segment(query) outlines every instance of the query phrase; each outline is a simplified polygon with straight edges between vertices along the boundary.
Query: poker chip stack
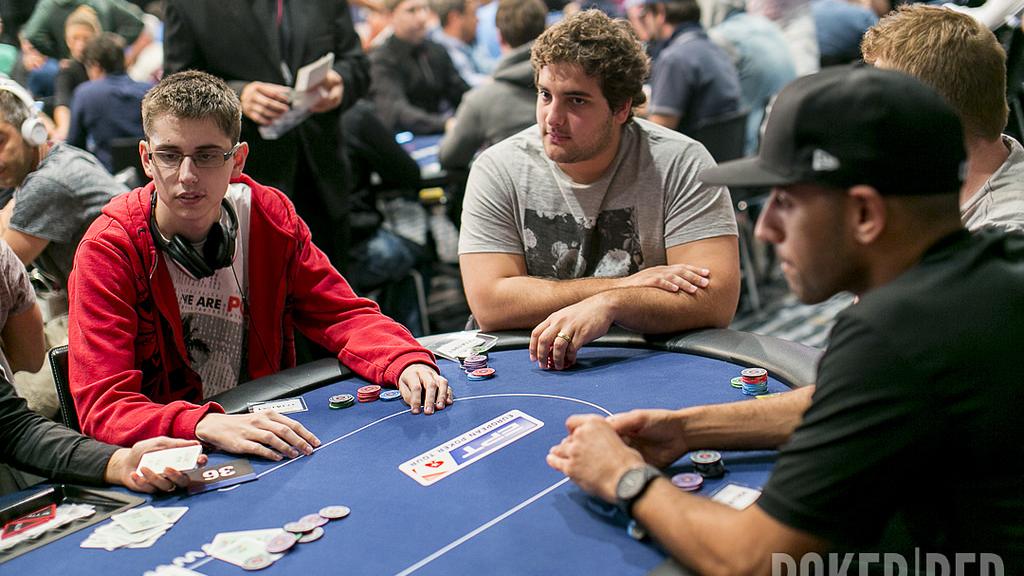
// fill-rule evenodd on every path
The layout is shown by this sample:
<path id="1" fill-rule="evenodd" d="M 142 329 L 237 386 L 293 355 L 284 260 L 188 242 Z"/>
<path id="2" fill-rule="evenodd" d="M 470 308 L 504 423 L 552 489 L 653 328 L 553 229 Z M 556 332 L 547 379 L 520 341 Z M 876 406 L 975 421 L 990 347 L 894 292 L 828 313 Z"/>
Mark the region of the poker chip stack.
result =
<path id="1" fill-rule="evenodd" d="M 486 355 L 473 355 L 466 357 L 461 366 L 465 371 L 467 375 L 467 379 L 471 381 L 477 381 L 489 379 L 495 375 L 495 369 L 487 367 L 488 359 Z"/>
<path id="2" fill-rule="evenodd" d="M 380 393 L 379 399 L 382 401 L 387 402 L 393 401 L 401 399 L 401 393 L 397 390 L 388 390 Z"/>
<path id="3" fill-rule="evenodd" d="M 750 396 L 756 396 L 768 393 L 768 385 L 767 370 L 760 368 L 748 368 L 741 371 L 740 381 L 743 394 Z"/>
<path id="4" fill-rule="evenodd" d="M 368 385 L 359 388 L 357 391 L 357 398 L 360 403 L 364 403 L 376 401 L 381 396 L 381 387 L 378 385 Z"/>
<path id="5" fill-rule="evenodd" d="M 350 394 L 341 394 L 332 396 L 329 399 L 329 407 L 332 409 L 342 409 L 352 407 L 355 403 L 355 397 Z"/>
<path id="6" fill-rule="evenodd" d="M 323 526 L 332 520 L 337 520 L 347 517 L 351 512 L 348 507 L 335 505 L 322 508 L 317 514 L 309 514 L 296 521 L 287 523 L 282 527 L 284 531 L 266 544 L 266 551 L 271 554 L 281 554 L 288 551 L 296 544 L 304 544 L 320 539 L 324 534 Z M 245 566 L 246 569 L 259 569 L 270 565 L 272 559 L 267 558 L 271 561 L 262 565 Z"/>
<path id="7" fill-rule="evenodd" d="M 687 492 L 694 492 L 700 490 L 705 479 L 700 474 L 690 473 L 682 473 L 672 476 L 671 483 L 678 488 Z"/>
<path id="8" fill-rule="evenodd" d="M 720 453 L 715 451 L 705 450 L 696 452 L 690 455 L 690 459 L 699 475 L 705 478 L 717 478 L 722 477 L 725 473 L 724 463 Z"/>

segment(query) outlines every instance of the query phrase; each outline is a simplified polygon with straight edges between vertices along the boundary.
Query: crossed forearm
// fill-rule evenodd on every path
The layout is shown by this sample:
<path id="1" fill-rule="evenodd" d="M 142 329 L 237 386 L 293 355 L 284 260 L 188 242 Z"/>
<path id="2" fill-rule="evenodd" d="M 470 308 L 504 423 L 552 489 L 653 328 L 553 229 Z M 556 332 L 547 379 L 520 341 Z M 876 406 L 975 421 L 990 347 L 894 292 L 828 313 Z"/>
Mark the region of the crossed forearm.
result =
<path id="1" fill-rule="evenodd" d="M 488 331 L 518 329 L 532 329 L 554 312 L 595 295 L 617 287 L 619 279 L 603 278 L 586 278 L 570 280 L 553 280 L 524 276 L 516 276 L 497 280 L 487 296 L 483 298 L 473 309 L 474 317 L 482 330 Z"/>

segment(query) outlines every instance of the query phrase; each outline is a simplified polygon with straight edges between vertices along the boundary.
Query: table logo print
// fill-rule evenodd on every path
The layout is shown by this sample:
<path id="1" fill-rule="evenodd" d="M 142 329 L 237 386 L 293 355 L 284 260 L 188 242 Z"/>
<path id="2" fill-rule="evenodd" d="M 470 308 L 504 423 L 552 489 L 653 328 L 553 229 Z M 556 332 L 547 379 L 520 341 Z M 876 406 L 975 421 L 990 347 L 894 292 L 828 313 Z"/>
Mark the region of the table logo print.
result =
<path id="1" fill-rule="evenodd" d="M 428 486 L 482 458 L 506 446 L 543 426 L 542 422 L 518 410 L 511 410 L 400 465 L 399 469 L 422 485 Z"/>

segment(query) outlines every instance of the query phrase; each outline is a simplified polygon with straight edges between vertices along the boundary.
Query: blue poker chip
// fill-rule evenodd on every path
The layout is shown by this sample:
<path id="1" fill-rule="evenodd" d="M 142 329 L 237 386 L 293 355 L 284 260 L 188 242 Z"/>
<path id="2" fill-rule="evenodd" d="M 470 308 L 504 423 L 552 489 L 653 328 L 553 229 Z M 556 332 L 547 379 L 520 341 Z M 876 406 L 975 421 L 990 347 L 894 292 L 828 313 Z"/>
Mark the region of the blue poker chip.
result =
<path id="1" fill-rule="evenodd" d="M 388 390 L 380 393 L 379 399 L 383 401 L 392 401 L 397 400 L 402 398 L 401 392 L 395 390 Z"/>

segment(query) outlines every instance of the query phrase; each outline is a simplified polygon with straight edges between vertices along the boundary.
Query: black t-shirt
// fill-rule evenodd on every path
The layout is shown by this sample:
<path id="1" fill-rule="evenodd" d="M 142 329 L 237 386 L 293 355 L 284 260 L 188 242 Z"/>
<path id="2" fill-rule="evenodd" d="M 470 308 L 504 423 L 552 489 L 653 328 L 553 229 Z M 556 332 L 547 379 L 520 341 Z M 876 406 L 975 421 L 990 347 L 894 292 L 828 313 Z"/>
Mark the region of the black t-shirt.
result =
<path id="1" fill-rule="evenodd" d="M 71 60 L 66 67 L 60 69 L 56 79 L 56 88 L 55 93 L 54 106 L 62 106 L 71 107 L 74 92 L 75 88 L 89 80 L 87 72 L 83 64 L 75 60 Z"/>
<path id="2" fill-rule="evenodd" d="M 888 284 L 870 292 L 839 316 L 818 370 L 818 385 L 811 405 L 789 443 L 785 445 L 758 505 L 783 524 L 829 539 L 841 550 L 910 552 L 914 546 L 925 552 L 945 553 L 952 560 L 954 552 L 999 553 L 1009 574 L 1024 571 L 1024 395 L 1024 237 L 986 233 L 972 236 L 962 230 L 939 241 L 924 256 L 921 262 Z"/>

